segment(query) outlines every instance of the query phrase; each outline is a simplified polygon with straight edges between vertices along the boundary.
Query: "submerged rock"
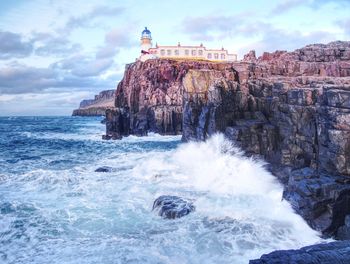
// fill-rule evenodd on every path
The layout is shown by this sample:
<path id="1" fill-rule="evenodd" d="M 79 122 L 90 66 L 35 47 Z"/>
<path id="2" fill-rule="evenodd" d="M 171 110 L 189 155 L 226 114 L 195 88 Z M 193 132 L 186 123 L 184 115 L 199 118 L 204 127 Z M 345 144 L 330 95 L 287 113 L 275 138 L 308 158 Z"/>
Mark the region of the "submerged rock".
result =
<path id="1" fill-rule="evenodd" d="M 97 172 L 112 172 L 113 170 L 113 168 L 108 166 L 103 166 L 98 168 L 94 171 Z"/>
<path id="2" fill-rule="evenodd" d="M 192 203 L 186 201 L 179 197 L 175 196 L 172 196 L 165 195 L 158 197 L 154 202 L 152 210 L 158 210 L 158 214 L 164 218 L 171 219 L 180 218 L 186 215 L 187 215 L 195 210 L 195 208 Z"/>
<path id="3" fill-rule="evenodd" d="M 300 249 L 296 250 L 283 250 L 275 251 L 271 253 L 262 255 L 260 259 L 250 261 L 249 264 L 311 264 L 341 264 L 350 263 L 350 241 L 342 241 L 338 242 L 333 242 L 325 244 L 320 244 L 304 247 Z"/>

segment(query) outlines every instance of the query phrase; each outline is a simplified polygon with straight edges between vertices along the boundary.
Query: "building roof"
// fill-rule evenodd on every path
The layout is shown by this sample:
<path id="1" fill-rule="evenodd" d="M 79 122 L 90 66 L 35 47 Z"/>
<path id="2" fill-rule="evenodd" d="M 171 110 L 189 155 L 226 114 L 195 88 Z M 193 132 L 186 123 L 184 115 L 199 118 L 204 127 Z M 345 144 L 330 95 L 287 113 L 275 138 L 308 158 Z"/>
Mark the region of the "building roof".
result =
<path id="1" fill-rule="evenodd" d="M 145 28 L 142 32 L 142 36 L 144 34 L 151 34 L 150 30 L 146 27 Z"/>

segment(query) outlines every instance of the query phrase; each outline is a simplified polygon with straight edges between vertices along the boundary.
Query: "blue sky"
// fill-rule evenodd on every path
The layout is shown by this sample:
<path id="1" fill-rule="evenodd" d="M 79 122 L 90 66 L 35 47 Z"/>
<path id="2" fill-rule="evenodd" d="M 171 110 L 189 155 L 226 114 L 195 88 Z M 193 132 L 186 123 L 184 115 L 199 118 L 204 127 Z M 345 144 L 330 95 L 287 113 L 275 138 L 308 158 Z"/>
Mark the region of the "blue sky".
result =
<path id="1" fill-rule="evenodd" d="M 161 45 L 173 45 L 180 41 L 183 44 L 196 45 L 201 43 L 210 48 L 219 48 L 224 47 L 235 53 L 241 58 L 251 49 L 255 49 L 258 55 L 264 51 L 285 50 L 293 50 L 311 43 L 326 43 L 336 40 L 350 40 L 350 0 L 252 0 L 202 1 L 196 0 L 178 1 L 172 0 L 162 1 L 150 0 L 146 1 L 92 0 L 88 1 L 76 0 L 1 0 L 0 5 L 0 115 L 70 115 L 73 108 L 76 108 L 82 99 L 91 98 L 101 90 L 114 89 L 121 78 L 126 64 L 134 61 L 139 54 L 139 40 L 141 32 L 146 25 L 152 32 L 153 41 Z"/>

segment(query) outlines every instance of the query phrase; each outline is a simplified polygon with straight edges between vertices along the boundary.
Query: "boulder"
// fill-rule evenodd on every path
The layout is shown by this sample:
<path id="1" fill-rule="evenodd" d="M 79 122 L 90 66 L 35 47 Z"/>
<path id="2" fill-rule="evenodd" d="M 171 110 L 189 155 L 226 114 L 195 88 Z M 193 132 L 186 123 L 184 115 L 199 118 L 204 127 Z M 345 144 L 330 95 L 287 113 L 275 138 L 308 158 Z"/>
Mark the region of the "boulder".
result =
<path id="1" fill-rule="evenodd" d="M 108 166 L 103 166 L 98 168 L 94 171 L 97 172 L 107 172 L 105 173 L 109 172 L 112 172 L 113 170 L 113 168 Z"/>
<path id="2" fill-rule="evenodd" d="M 175 196 L 172 196 L 165 195 L 158 197 L 154 202 L 152 210 L 154 210 L 158 212 L 159 216 L 162 216 L 163 218 L 170 219 L 180 218 L 187 215 L 195 210 L 195 209 L 194 205 L 190 202 L 186 201 L 179 197 Z"/>

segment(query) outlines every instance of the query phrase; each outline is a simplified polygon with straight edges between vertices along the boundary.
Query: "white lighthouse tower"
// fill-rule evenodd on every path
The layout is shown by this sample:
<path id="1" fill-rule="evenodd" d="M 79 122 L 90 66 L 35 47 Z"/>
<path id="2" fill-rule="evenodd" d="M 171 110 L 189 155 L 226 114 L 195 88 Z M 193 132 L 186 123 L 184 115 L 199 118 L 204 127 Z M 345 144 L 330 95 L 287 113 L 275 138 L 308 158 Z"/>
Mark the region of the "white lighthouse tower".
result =
<path id="1" fill-rule="evenodd" d="M 146 29 L 148 28 L 146 26 L 145 28 L 142 32 L 141 39 L 141 52 L 144 53 L 148 53 L 150 48 L 152 48 L 152 39 L 150 30 Z"/>
<path id="2" fill-rule="evenodd" d="M 152 47 L 152 39 L 150 30 L 145 27 L 146 28 L 142 31 L 141 38 L 141 54 L 138 60 L 145 61 L 149 59 L 155 59 L 156 57 L 155 55 L 151 54 L 150 50 Z"/>

